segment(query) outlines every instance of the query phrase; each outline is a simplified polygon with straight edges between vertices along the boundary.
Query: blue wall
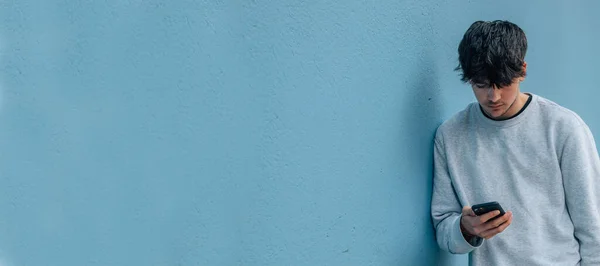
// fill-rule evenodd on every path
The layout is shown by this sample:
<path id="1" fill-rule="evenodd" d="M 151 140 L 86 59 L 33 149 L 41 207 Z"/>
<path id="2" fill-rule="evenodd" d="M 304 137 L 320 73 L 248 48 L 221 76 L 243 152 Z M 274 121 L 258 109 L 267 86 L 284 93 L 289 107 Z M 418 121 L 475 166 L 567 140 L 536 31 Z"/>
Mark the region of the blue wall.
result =
<path id="1" fill-rule="evenodd" d="M 431 174 L 431 141 L 436 126 L 474 99 L 469 88 L 458 81 L 456 47 L 466 29 L 474 20 L 510 19 L 523 27 L 529 36 L 529 76 L 522 89 L 545 96 L 578 112 L 600 138 L 600 120 L 597 116 L 599 37 L 598 1 L 389 1 L 141 1 L 45 1 L 21 0 L 0 2 L 0 265 L 465 265 L 467 256 L 454 256 L 438 251 L 429 217 Z"/>

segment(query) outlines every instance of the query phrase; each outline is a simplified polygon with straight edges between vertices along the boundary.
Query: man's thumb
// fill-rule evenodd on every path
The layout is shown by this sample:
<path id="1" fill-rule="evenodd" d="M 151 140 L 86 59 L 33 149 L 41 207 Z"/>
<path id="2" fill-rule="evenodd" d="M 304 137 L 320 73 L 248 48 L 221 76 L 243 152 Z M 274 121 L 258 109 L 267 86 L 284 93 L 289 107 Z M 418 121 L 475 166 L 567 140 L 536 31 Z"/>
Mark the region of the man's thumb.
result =
<path id="1" fill-rule="evenodd" d="M 462 210 L 462 214 L 468 216 L 476 216 L 471 207 L 472 206 L 464 206 Z"/>

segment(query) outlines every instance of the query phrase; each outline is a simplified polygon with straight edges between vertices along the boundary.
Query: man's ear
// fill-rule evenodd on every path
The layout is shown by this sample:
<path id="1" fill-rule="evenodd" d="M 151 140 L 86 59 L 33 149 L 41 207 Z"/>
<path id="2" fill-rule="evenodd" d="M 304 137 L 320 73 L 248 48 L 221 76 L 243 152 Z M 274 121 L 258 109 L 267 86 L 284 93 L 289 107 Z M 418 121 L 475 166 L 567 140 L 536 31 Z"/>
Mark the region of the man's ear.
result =
<path id="1" fill-rule="evenodd" d="M 523 77 L 520 78 L 521 83 L 524 80 L 527 73 L 527 62 L 524 62 L 523 65 L 523 75 L 524 73 Z"/>

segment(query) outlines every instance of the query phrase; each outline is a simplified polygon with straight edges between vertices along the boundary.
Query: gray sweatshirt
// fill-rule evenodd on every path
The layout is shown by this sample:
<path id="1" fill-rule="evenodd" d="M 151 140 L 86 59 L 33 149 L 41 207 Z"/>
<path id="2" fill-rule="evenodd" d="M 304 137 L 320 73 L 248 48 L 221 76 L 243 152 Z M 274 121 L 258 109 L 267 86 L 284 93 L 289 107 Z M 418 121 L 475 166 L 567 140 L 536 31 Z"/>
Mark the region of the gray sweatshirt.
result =
<path id="1" fill-rule="evenodd" d="M 438 243 L 441 249 L 454 253 L 470 253 L 470 265 L 600 265 L 600 162 L 593 137 L 588 127 L 577 114 L 551 101 L 532 94 L 532 100 L 525 110 L 516 117 L 502 121 L 494 121 L 484 116 L 477 103 L 473 103 L 440 126 L 436 133 L 434 145 L 434 179 L 431 212 Z M 462 207 L 497 200 L 505 210 L 514 212 L 512 223 L 505 231 L 488 240 L 477 238 L 470 243 L 465 240 L 460 231 L 460 220 Z"/>

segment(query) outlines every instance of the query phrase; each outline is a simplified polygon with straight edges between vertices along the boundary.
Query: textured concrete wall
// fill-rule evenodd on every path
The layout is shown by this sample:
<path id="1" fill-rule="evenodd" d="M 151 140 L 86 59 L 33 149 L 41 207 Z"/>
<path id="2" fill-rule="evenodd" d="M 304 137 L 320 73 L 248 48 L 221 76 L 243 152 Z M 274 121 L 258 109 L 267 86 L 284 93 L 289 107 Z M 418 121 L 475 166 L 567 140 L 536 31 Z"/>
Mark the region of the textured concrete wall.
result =
<path id="1" fill-rule="evenodd" d="M 509 19 L 521 25 L 530 37 L 529 76 L 523 89 L 546 96 L 580 113 L 597 135 L 600 130 L 596 101 L 600 39 L 597 1 L 375 1 L 45 1 L 0 1 L 0 265 L 437 265 L 465 265 L 467 256 L 454 256 L 438 251 L 429 219 L 431 175 L 431 141 L 436 126 L 475 98 L 454 72 L 457 45 L 464 31 L 474 20 Z"/>

